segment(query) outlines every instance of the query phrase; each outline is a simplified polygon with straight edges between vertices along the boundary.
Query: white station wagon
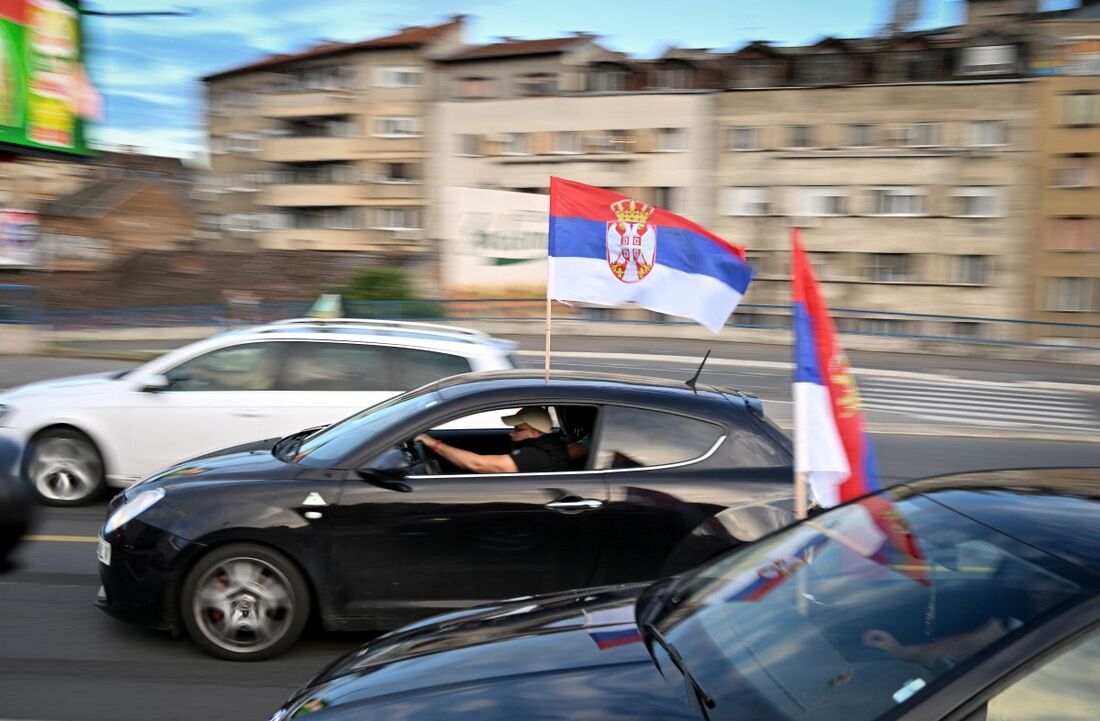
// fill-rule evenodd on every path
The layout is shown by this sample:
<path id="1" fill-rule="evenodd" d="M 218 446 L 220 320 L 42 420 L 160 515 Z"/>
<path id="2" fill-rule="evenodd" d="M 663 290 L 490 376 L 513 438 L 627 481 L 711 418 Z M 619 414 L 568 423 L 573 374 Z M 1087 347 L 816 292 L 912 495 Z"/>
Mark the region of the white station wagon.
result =
<path id="1" fill-rule="evenodd" d="M 33 383 L 0 393 L 0 434 L 23 448 L 21 469 L 42 501 L 52 505 L 83 505 L 101 493 L 106 486 L 124 487 L 171 464 L 211 451 L 331 423 L 399 393 L 438 379 L 466 372 L 513 368 L 511 344 L 480 332 L 434 324 L 346 319 L 327 320 L 297 319 L 222 333 L 173 351 L 134 369 Z"/>

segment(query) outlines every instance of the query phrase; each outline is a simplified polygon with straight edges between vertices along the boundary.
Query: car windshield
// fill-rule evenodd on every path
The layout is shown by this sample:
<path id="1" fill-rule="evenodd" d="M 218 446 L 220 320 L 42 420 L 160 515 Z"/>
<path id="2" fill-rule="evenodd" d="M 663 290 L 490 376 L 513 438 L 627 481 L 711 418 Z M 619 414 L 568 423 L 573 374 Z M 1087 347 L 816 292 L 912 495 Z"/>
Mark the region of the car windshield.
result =
<path id="1" fill-rule="evenodd" d="M 1078 568 L 1001 534 L 921 495 L 899 502 L 878 495 L 822 515 L 753 544 L 685 578 L 656 619 L 656 628 L 675 645 L 698 681 L 717 702 L 710 719 L 870 721 L 907 702 L 916 703 L 920 695 L 1003 642 L 1040 621 L 1045 613 L 1081 597 L 1087 583 Z"/>
<path id="2" fill-rule="evenodd" d="M 440 402 L 435 386 L 431 385 L 392 398 L 370 407 L 305 440 L 292 458 L 294 462 L 316 467 L 330 467 L 381 431 L 416 415 Z"/>

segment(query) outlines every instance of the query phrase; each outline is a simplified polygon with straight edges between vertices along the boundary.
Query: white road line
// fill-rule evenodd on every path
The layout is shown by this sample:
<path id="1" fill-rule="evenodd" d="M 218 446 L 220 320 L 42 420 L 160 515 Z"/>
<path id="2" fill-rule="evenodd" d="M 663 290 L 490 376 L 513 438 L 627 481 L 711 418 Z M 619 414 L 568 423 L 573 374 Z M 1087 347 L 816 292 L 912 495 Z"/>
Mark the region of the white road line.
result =
<path id="1" fill-rule="evenodd" d="M 1095 412 L 1083 404 L 1066 404 L 1060 408 L 1044 403 L 1027 403 L 1018 399 L 990 400 L 947 395 L 924 394 L 920 395 L 904 392 L 892 392 L 878 389 L 871 392 L 865 392 L 861 394 L 864 401 L 869 403 L 871 400 L 898 403 L 910 403 L 915 406 L 933 409 L 946 405 L 937 399 L 941 399 L 961 408 L 976 408 L 988 410 L 1002 409 L 1026 416 L 1072 417 L 1100 420 Z"/>
<path id="2" fill-rule="evenodd" d="M 1029 388 L 1024 388 L 1018 383 L 1010 381 L 993 384 L 986 383 L 974 384 L 968 379 L 914 381 L 902 380 L 894 380 L 871 379 L 861 383 L 861 387 L 872 388 L 888 387 L 927 390 L 965 392 L 977 394 L 1009 394 L 1018 396 L 1025 392 L 1030 398 L 1057 399 L 1076 396 L 1078 392 L 1071 390 L 1033 390 Z"/>
<path id="3" fill-rule="evenodd" d="M 1030 416 L 1022 415 L 1012 418 L 1008 417 L 1004 412 L 985 412 L 973 408 L 955 409 L 940 407 L 923 407 L 898 403 L 864 401 L 863 405 L 864 409 L 891 410 L 910 412 L 915 416 L 924 419 L 938 418 L 936 419 L 955 418 L 957 423 L 959 419 L 984 419 L 978 422 L 985 424 L 995 420 L 1000 424 L 1035 426 L 1054 426 L 1084 430 L 1096 427 L 1095 424 L 1076 422 L 1070 418 L 1036 418 L 1032 421 Z"/>

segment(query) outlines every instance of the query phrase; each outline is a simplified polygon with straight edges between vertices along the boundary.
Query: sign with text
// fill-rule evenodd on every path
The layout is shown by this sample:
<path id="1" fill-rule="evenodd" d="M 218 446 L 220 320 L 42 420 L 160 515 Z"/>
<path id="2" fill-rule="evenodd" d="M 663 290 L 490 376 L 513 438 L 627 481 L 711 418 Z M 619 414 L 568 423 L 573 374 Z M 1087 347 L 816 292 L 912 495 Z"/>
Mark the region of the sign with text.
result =
<path id="1" fill-rule="evenodd" d="M 444 242 L 443 275 L 448 292 L 513 295 L 525 292 L 537 295 L 545 292 L 547 273 L 547 242 L 549 199 L 546 195 L 462 187 L 446 187 L 438 214 L 439 235 Z"/>
<path id="2" fill-rule="evenodd" d="M 85 72 L 82 54 L 81 19 L 76 2 L 69 0 L 0 0 L 0 145 L 69 154 L 88 155 L 82 115 L 92 91 Z"/>
<path id="3" fill-rule="evenodd" d="M 0 267 L 34 267 L 38 265 L 38 217 L 36 212 L 22 210 L 0 210 Z"/>

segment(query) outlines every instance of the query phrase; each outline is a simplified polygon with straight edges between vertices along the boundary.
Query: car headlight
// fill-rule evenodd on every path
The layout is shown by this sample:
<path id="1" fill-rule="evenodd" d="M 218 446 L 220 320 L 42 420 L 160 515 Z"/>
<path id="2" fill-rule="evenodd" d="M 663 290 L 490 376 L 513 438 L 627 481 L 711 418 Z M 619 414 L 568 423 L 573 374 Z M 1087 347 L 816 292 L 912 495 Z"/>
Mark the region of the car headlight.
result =
<path id="1" fill-rule="evenodd" d="M 165 493 L 164 488 L 147 490 L 137 494 L 131 499 L 116 509 L 109 517 L 103 529 L 104 536 L 112 533 L 147 510 L 164 497 Z"/>

